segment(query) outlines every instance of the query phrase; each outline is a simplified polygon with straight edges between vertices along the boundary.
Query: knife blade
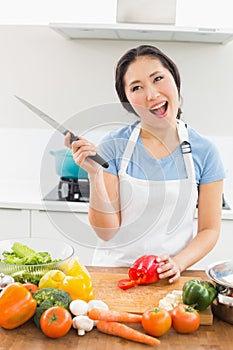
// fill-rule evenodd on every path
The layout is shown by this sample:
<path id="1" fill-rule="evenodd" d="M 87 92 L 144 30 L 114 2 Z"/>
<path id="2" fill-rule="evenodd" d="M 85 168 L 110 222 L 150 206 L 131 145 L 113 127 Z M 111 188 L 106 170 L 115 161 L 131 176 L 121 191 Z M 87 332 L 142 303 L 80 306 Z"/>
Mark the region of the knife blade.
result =
<path id="1" fill-rule="evenodd" d="M 46 122 L 55 129 L 64 135 L 65 135 L 69 132 L 73 135 L 73 133 L 48 115 L 43 112 L 39 109 L 24 99 L 15 95 L 16 98 L 23 104 L 38 116 L 43 120 Z M 109 165 L 99 154 L 97 154 L 93 156 L 89 156 L 91 159 L 101 165 L 103 167 L 108 169 Z M 78 140 L 77 136 L 72 136 L 71 139 L 71 143 L 74 141 Z"/>

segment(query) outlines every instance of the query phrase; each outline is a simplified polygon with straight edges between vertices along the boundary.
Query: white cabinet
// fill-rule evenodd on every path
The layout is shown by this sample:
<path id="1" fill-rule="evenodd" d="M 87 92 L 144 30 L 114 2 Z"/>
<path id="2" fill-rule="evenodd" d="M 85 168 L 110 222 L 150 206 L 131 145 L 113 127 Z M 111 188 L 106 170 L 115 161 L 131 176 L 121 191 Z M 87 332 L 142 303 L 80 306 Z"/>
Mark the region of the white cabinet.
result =
<path id="1" fill-rule="evenodd" d="M 210 264 L 214 262 L 215 262 L 228 259 L 232 260 L 233 258 L 233 221 L 231 220 L 222 220 L 222 224 L 220 236 L 218 241 L 216 245 L 212 251 L 205 257 L 200 261 L 191 267 L 191 269 L 204 269 Z"/>
<path id="2" fill-rule="evenodd" d="M 0 208 L 1 235 L 0 235 L 1 239 L 10 239 L 18 237 L 41 237 L 65 241 L 73 246 L 77 255 L 82 263 L 86 265 L 91 265 L 94 249 L 96 245 L 97 239 L 95 232 L 91 227 L 88 221 L 88 216 L 86 212 L 81 213 L 79 212 L 54 211 L 46 210 L 26 209 Z M 222 225 L 220 237 L 214 249 L 203 259 L 191 267 L 191 269 L 204 269 L 211 263 L 222 260 L 229 259 L 233 260 L 232 246 L 233 248 L 233 220 L 222 220 Z M 195 228 L 197 224 L 195 220 Z"/>
<path id="3" fill-rule="evenodd" d="M 18 209 L 8 209 L 2 208 L 0 210 L 0 214 L 1 232 L 0 234 L 1 240 L 6 239 L 10 239 L 18 237 L 29 237 L 30 235 L 30 210 Z"/>
<path id="4" fill-rule="evenodd" d="M 31 237 L 41 237 L 48 238 L 56 240 L 62 240 L 70 244 L 75 248 L 75 252 L 79 258 L 82 263 L 86 265 L 91 265 L 94 248 L 96 244 L 96 237 L 95 233 L 90 226 L 88 222 L 88 218 L 87 213 L 67 212 L 57 211 L 31 210 Z"/>

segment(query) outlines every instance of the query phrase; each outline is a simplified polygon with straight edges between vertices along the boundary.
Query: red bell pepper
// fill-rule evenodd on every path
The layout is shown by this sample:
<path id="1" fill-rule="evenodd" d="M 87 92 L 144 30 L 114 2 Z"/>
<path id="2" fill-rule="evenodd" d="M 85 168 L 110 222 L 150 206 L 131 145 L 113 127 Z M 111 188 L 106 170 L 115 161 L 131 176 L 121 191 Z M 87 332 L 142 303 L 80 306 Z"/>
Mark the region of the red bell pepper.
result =
<path id="1" fill-rule="evenodd" d="M 118 283 L 119 287 L 124 290 L 133 287 L 138 284 L 139 285 L 154 283 L 158 281 L 159 279 L 159 275 L 157 271 L 158 267 L 162 266 L 165 262 L 157 262 L 156 258 L 158 257 L 154 255 L 144 255 L 136 260 L 130 268 L 128 272 L 129 278 L 129 279 L 120 280 Z"/>
<path id="2" fill-rule="evenodd" d="M 136 281 L 135 281 L 128 279 L 122 279 L 118 281 L 118 287 L 124 290 L 126 290 L 135 286 L 136 285 Z"/>

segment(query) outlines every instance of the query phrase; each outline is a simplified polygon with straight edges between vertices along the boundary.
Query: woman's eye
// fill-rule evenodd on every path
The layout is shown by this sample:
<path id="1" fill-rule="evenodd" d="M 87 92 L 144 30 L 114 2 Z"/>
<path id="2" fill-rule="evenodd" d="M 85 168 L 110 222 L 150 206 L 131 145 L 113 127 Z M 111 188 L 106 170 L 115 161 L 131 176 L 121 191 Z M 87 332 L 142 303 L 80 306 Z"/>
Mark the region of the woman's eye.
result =
<path id="1" fill-rule="evenodd" d="M 142 87 L 138 86 L 134 86 L 132 89 L 133 93 L 134 92 L 140 89 Z"/>
<path id="2" fill-rule="evenodd" d="M 155 78 L 154 81 L 156 82 L 162 80 L 164 78 L 161 76 L 159 76 Z"/>

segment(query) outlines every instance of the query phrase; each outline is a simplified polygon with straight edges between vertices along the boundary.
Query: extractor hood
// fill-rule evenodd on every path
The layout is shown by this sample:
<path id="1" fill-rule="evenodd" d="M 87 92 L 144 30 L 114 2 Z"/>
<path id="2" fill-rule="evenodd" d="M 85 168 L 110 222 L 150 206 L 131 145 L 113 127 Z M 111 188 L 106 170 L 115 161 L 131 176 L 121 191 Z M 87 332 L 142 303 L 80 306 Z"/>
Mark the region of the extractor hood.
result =
<path id="1" fill-rule="evenodd" d="M 122 40 L 162 41 L 181 42 L 193 42 L 208 43 L 225 44 L 233 39 L 233 28 L 228 29 L 212 28 L 204 28 L 184 27 L 172 25 L 139 24 L 122 23 L 104 24 L 70 23 L 51 23 L 50 27 L 63 36 L 68 39 L 99 39 Z"/>

